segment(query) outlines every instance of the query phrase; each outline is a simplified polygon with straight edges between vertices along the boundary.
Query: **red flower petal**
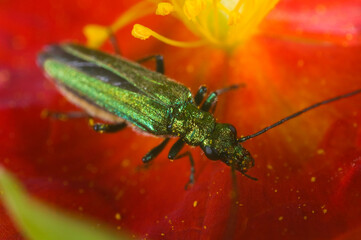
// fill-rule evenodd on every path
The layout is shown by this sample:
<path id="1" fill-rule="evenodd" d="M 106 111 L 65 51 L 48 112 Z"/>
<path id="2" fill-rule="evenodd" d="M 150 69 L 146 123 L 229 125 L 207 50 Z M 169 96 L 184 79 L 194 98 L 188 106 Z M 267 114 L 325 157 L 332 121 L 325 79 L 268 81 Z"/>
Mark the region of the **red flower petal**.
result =
<path id="1" fill-rule="evenodd" d="M 360 32 L 357 27 L 361 24 L 361 19 L 359 18 L 360 2 L 352 0 L 344 1 L 329 1 L 325 0 L 313 1 L 291 1 L 281 1 L 268 17 L 262 29 L 264 34 L 281 37 L 279 36 L 305 42 L 334 43 L 345 45 L 360 44 Z"/>
<path id="2" fill-rule="evenodd" d="M 248 172 L 260 180 L 256 182 L 238 175 L 238 187 L 240 191 L 240 205 L 234 219 L 230 219 L 230 198 L 231 180 L 229 168 L 222 163 L 208 161 L 199 149 L 192 151 L 196 161 L 196 183 L 188 192 L 183 189 L 189 174 L 189 164 L 186 159 L 169 163 L 164 153 L 156 159 L 149 169 L 140 169 L 142 156 L 161 140 L 140 135 L 129 129 L 113 135 L 100 135 L 91 131 L 84 120 L 58 121 L 40 118 L 40 112 L 45 108 L 62 111 L 75 109 L 60 96 L 35 65 L 36 54 L 45 44 L 72 39 L 82 39 L 81 30 L 84 25 L 90 23 L 108 24 L 131 4 L 119 2 L 65 2 L 49 3 L 45 1 L 36 6 L 32 3 L 6 2 L 0 8 L 0 22 L 7 22 L 0 32 L 1 48 L 0 90 L 1 104 L 0 157 L 1 163 L 20 177 L 32 194 L 69 210 L 97 218 L 99 223 L 119 226 L 138 235 L 155 239 L 163 237 L 195 239 L 204 238 L 217 239 L 227 236 L 247 238 L 278 238 L 282 236 L 295 239 L 336 237 L 346 233 L 359 235 L 360 215 L 359 199 L 361 140 L 360 95 L 334 103 L 308 113 L 244 144 L 256 158 L 256 167 Z M 254 38 L 243 48 L 230 57 L 221 52 L 209 49 L 184 50 L 166 46 L 153 40 L 142 42 L 129 36 L 130 29 L 126 28 L 119 33 L 121 47 L 125 55 L 134 60 L 156 52 L 165 55 L 167 74 L 195 90 L 201 84 L 206 83 L 212 90 L 234 83 L 245 83 L 246 87 L 221 97 L 215 114 L 220 121 L 234 124 L 242 135 L 250 134 L 310 104 L 360 87 L 358 63 L 361 59 L 359 43 L 348 46 L 312 44 L 262 34 Z M 265 22 L 264 29 L 281 29 L 275 35 L 283 35 L 284 31 L 299 26 L 311 33 L 301 35 L 307 37 L 320 34 L 316 40 L 322 40 L 325 32 L 332 35 L 328 40 L 338 36 L 339 32 L 330 32 L 327 24 L 315 28 L 295 17 L 296 23 L 289 21 L 289 11 L 307 15 L 315 4 L 307 1 L 296 7 L 295 1 L 287 1 L 275 9 L 283 14 L 269 16 L 269 25 Z M 164 31 L 175 28 L 179 23 L 175 20 L 149 17 L 144 20 Z M 0 229 L 9 229 L 1 234 L 2 239 L 17 238 L 2 208 Z M 286 25 L 276 25 L 272 20 L 279 16 L 287 20 Z M 342 3 L 343 8 L 359 7 L 353 0 Z M 237 227 L 235 233 L 225 231 L 233 220 Z M 180 38 L 187 37 L 187 30 L 171 33 Z M 337 4 L 337 0 L 329 3 L 318 1 L 329 9 Z M 340 23 L 330 15 L 328 23 Z"/>

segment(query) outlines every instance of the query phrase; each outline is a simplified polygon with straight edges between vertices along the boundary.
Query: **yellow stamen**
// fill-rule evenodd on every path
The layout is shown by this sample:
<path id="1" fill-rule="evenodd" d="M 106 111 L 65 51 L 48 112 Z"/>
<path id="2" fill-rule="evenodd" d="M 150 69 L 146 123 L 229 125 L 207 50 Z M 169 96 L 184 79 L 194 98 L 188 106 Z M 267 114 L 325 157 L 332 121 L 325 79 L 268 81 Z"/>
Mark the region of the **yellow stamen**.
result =
<path id="1" fill-rule="evenodd" d="M 167 38 L 159 34 L 144 26 L 139 24 L 135 24 L 133 27 L 132 34 L 133 36 L 142 40 L 144 40 L 152 36 L 161 41 L 170 45 L 178 47 L 183 47 L 187 48 L 192 47 L 198 47 L 202 45 L 204 45 L 205 41 L 186 42 L 178 41 Z"/>
<path id="2" fill-rule="evenodd" d="M 186 17 L 190 20 L 194 21 L 195 19 L 199 14 L 206 6 L 206 2 L 203 0 L 185 0 L 183 7 L 183 11 Z"/>
<path id="3" fill-rule="evenodd" d="M 145 26 L 139 24 L 135 24 L 133 27 L 131 34 L 135 37 L 139 39 L 144 40 L 148 39 L 148 38 L 153 35 L 152 30 L 148 29 L 150 28 L 144 27 Z"/>
<path id="4" fill-rule="evenodd" d="M 238 2 L 234 9 L 233 10 L 233 11 L 237 11 L 237 13 L 244 4 L 244 1 L 238 1 Z"/>
<path id="5" fill-rule="evenodd" d="M 160 3 L 159 3 L 156 10 L 156 14 L 158 15 L 165 16 L 169 14 L 174 11 L 174 6 L 171 4 L 167 2 L 162 2 Z"/>
<path id="6" fill-rule="evenodd" d="M 108 39 L 109 35 L 109 28 L 103 26 L 91 24 L 84 26 L 83 32 L 85 36 L 87 39 L 87 46 L 91 48 L 97 48 L 99 47 Z"/>
<path id="7" fill-rule="evenodd" d="M 231 25 L 235 25 L 240 22 L 242 17 L 240 13 L 236 11 L 231 11 L 229 15 L 228 24 L 228 25 L 233 26 Z"/>
<path id="8" fill-rule="evenodd" d="M 244 7 L 244 1 L 238 1 L 237 5 L 235 7 L 229 14 L 228 25 L 234 25 L 240 22 L 242 17 L 240 9 Z"/>
<path id="9" fill-rule="evenodd" d="M 229 15 L 230 14 L 230 10 L 222 4 L 218 2 L 219 3 L 215 5 L 216 10 L 220 10 L 228 14 Z"/>
<path id="10" fill-rule="evenodd" d="M 154 9 L 154 3 L 147 1 L 142 1 L 129 9 L 124 13 L 110 26 L 106 26 L 94 25 L 90 24 L 84 27 L 83 32 L 87 39 L 87 46 L 94 48 L 99 48 L 109 38 L 110 34 L 115 32 L 129 23 L 146 15 L 153 13 Z"/>
<path id="11" fill-rule="evenodd" d="M 110 29 L 114 32 L 118 30 L 131 22 L 149 14 L 153 13 L 154 9 L 154 4 L 148 1 L 141 1 L 128 10 L 120 17 L 110 26 Z"/>
<path id="12" fill-rule="evenodd" d="M 145 1 L 141 1 L 122 15 L 115 23 L 108 27 L 96 25 L 88 25 L 83 29 L 88 39 L 88 46 L 93 47 L 99 47 L 108 39 L 110 34 L 115 32 L 122 27 L 134 20 L 142 17 L 153 12 L 157 2 L 156 14 L 164 16 L 173 13 L 196 35 L 200 37 L 200 41 L 190 42 L 182 42 L 169 39 L 143 26 L 136 24 L 133 29 L 132 34 L 136 37 L 144 40 L 152 36 L 164 42 L 173 46 L 184 47 L 195 47 L 203 45 L 207 43 L 216 47 L 222 48 L 227 51 L 231 51 L 238 46 L 246 42 L 253 34 L 257 33 L 257 27 L 262 20 L 270 11 L 275 6 L 279 0 L 167 0 L 149 0 Z"/>

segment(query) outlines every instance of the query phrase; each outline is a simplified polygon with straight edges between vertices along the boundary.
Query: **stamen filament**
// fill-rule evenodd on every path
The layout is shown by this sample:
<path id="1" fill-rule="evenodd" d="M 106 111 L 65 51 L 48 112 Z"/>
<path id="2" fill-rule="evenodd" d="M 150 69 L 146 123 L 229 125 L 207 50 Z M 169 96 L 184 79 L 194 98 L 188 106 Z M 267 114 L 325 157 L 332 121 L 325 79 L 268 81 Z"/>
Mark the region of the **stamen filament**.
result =
<path id="1" fill-rule="evenodd" d="M 222 4 L 223 3 L 218 2 L 217 7 L 218 5 L 219 9 L 223 11 L 229 15 L 231 11 Z"/>
<path id="2" fill-rule="evenodd" d="M 219 12 L 217 8 L 218 2 L 218 0 L 213 0 L 213 11 L 214 19 L 213 24 L 214 32 L 214 36 L 217 38 L 219 35 L 219 25 L 217 24 L 219 21 Z"/>
<path id="3" fill-rule="evenodd" d="M 240 8 L 243 4 L 243 1 L 238 1 L 237 4 L 233 10 L 233 11 L 237 11 L 238 12 Z"/>
<path id="4" fill-rule="evenodd" d="M 153 13 L 154 9 L 154 4 L 148 1 L 142 1 L 132 7 L 128 10 L 121 16 L 117 19 L 117 21 L 113 23 L 110 27 L 110 29 L 114 32 L 118 30 L 131 22 L 149 14 Z"/>
<path id="5" fill-rule="evenodd" d="M 186 48 L 197 47 L 201 46 L 205 44 L 205 42 L 201 40 L 199 41 L 189 42 L 185 42 L 173 40 L 165 37 L 142 25 L 138 24 L 135 24 L 132 31 L 132 35 L 137 38 L 144 40 L 152 36 L 161 41 L 168 44 L 173 46 Z"/>

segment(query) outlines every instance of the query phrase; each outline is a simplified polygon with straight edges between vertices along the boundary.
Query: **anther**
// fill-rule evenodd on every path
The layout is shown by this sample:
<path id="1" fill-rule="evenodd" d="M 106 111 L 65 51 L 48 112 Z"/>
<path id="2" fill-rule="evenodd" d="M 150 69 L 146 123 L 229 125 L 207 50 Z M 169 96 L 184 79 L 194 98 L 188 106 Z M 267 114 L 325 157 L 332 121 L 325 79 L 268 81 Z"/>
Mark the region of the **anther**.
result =
<path id="1" fill-rule="evenodd" d="M 170 13 L 174 11 L 174 6 L 171 4 L 166 2 L 162 2 L 157 5 L 156 14 L 157 15 L 165 16 L 170 14 Z"/>
<path id="2" fill-rule="evenodd" d="M 139 24 L 135 24 L 133 27 L 131 34 L 135 37 L 141 39 L 141 40 L 145 40 L 151 36 L 152 36 L 153 31 L 148 28 L 144 26 Z"/>
<path id="3" fill-rule="evenodd" d="M 183 11 L 186 17 L 190 20 L 195 20 L 195 19 L 206 6 L 206 2 L 205 4 L 204 0 L 186 0 L 184 3 L 183 7 Z"/>
<path id="4" fill-rule="evenodd" d="M 90 25 L 85 26 L 83 30 L 83 32 L 87 39 L 87 46 L 91 48 L 98 48 L 107 40 L 109 36 L 109 32 L 108 28 L 100 25 L 88 24 Z"/>

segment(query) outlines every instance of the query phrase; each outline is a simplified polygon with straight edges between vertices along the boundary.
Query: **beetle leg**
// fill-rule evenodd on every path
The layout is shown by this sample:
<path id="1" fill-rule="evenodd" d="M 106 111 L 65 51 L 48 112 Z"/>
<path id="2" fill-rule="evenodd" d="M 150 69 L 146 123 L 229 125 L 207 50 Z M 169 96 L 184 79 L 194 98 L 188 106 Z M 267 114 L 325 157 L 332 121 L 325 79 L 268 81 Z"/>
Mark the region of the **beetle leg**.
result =
<path id="1" fill-rule="evenodd" d="M 168 157 L 170 159 L 175 160 L 177 156 L 183 147 L 184 147 L 185 143 L 182 139 L 180 139 L 175 143 L 174 143 L 169 152 Z"/>
<path id="2" fill-rule="evenodd" d="M 214 114 L 217 104 L 217 101 L 215 102 L 211 105 L 210 111 L 213 115 Z"/>
<path id="3" fill-rule="evenodd" d="M 175 160 L 187 156 L 189 157 L 191 168 L 191 172 L 189 178 L 189 180 L 185 186 L 186 191 L 187 190 L 189 185 L 193 185 L 195 180 L 194 175 L 195 175 L 195 171 L 194 162 L 192 155 L 190 151 L 187 151 L 179 155 L 174 158 Z"/>
<path id="4" fill-rule="evenodd" d="M 102 133 L 113 133 L 121 130 L 127 126 L 127 123 L 125 122 L 113 124 L 111 124 L 95 123 L 94 120 L 91 118 L 90 117 L 88 122 L 89 124 L 93 129 L 94 131 Z"/>
<path id="5" fill-rule="evenodd" d="M 187 156 L 189 157 L 191 167 L 191 171 L 190 175 L 189 180 L 185 186 L 185 189 L 188 189 L 188 186 L 193 184 L 195 179 L 194 177 L 195 173 L 194 161 L 192 155 L 190 151 L 187 151 L 181 154 L 179 154 L 179 153 L 185 144 L 185 142 L 181 139 L 179 139 L 171 148 L 168 157 L 169 159 L 176 160 L 184 157 Z"/>
<path id="6" fill-rule="evenodd" d="M 41 117 L 44 118 L 52 118 L 65 121 L 65 120 L 69 119 L 78 118 L 85 118 L 90 116 L 87 113 L 78 111 L 66 112 L 68 113 L 56 112 L 50 111 L 46 109 L 44 109 L 41 113 Z"/>
<path id="7" fill-rule="evenodd" d="M 165 138 L 161 143 L 149 151 L 142 159 L 143 163 L 147 163 L 149 162 L 159 155 L 162 150 L 164 149 L 168 142 L 169 142 L 170 138 Z"/>
<path id="8" fill-rule="evenodd" d="M 243 85 L 232 85 L 221 89 L 219 89 L 215 91 L 210 93 L 207 98 L 204 102 L 202 106 L 201 105 L 201 110 L 208 111 L 210 110 L 212 106 L 216 103 L 217 99 L 217 95 L 218 96 L 229 91 L 234 90 L 242 86 Z M 215 105 L 212 110 L 214 113 L 215 107 Z"/>
<path id="9" fill-rule="evenodd" d="M 200 105 L 204 98 L 207 91 L 207 87 L 203 85 L 201 86 L 200 87 L 195 95 L 194 100 L 195 98 L 195 103 L 198 107 Z"/>
<path id="10" fill-rule="evenodd" d="M 149 56 L 145 58 L 141 59 L 136 62 L 141 63 L 148 61 L 152 59 L 155 59 L 156 65 L 156 72 L 163 74 L 164 74 L 164 59 L 162 55 L 153 55 Z"/>

